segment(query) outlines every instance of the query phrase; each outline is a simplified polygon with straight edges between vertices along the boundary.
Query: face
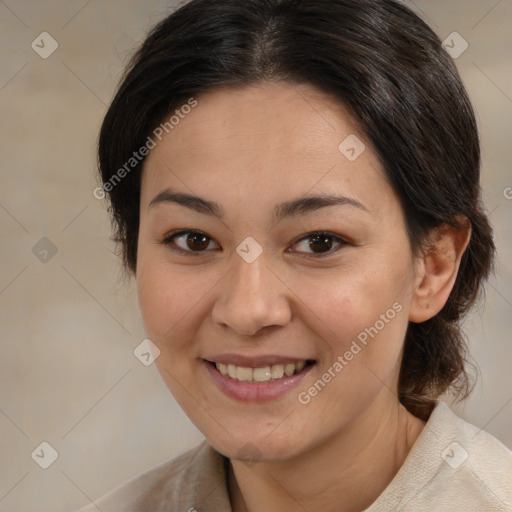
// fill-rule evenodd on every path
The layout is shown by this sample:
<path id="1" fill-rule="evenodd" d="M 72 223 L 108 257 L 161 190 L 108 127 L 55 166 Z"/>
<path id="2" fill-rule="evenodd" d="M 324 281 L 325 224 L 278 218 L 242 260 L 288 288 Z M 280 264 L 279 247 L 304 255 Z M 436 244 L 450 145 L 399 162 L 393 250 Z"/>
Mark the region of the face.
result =
<path id="1" fill-rule="evenodd" d="M 139 304 L 148 338 L 161 350 L 156 364 L 169 389 L 190 419 L 217 450 L 231 458 L 243 458 L 250 446 L 261 460 L 282 460 L 303 454 L 340 434 L 347 425 L 373 407 L 396 403 L 396 386 L 415 278 L 414 263 L 399 200 L 387 181 L 373 150 L 343 105 L 309 86 L 269 83 L 249 87 L 217 90 L 197 97 L 197 105 L 152 149 L 144 164 L 141 189 L 140 224 L 136 275 Z"/>

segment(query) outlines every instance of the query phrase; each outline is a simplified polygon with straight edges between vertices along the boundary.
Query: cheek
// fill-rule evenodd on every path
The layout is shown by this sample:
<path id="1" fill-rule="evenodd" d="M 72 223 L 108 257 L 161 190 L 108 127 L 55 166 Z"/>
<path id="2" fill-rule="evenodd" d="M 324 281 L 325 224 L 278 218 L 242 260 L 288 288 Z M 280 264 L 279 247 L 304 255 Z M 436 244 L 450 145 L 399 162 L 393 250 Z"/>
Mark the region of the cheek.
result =
<path id="1" fill-rule="evenodd" d="M 147 334 L 153 341 L 159 345 L 163 343 L 165 339 L 172 335 L 174 330 L 179 328 L 184 319 L 193 306 L 194 298 L 188 296 L 189 290 L 183 274 L 172 272 L 156 262 L 147 263 L 143 259 L 139 267 L 140 272 L 137 277 L 137 293 L 139 306 Z"/>
<path id="2" fill-rule="evenodd" d="M 194 326 L 198 326 L 198 317 L 203 302 L 197 290 L 198 280 L 192 279 L 189 274 L 182 272 L 176 272 L 167 264 L 153 260 L 147 262 L 142 259 L 139 266 L 140 274 L 137 278 L 137 291 L 139 306 L 143 320 L 146 335 L 160 349 L 160 354 L 156 361 L 156 365 L 161 376 L 174 397 L 185 411 L 188 411 L 190 397 L 183 387 L 183 383 L 188 382 L 186 389 L 194 389 L 189 380 L 191 376 L 190 365 L 195 358 L 195 345 L 193 339 Z"/>
<path id="3" fill-rule="evenodd" d="M 389 318 L 394 319 L 399 306 L 393 307 L 394 303 L 401 303 L 403 286 L 399 276 L 390 277 L 382 272 L 351 268 L 346 270 L 339 270 L 331 275 L 320 278 L 314 278 L 306 279 L 298 275 L 294 281 L 294 291 L 301 300 L 305 311 L 310 310 L 309 316 L 316 316 L 320 322 L 324 324 L 324 331 L 330 333 L 330 337 L 342 340 L 353 337 L 379 321 L 381 315 L 385 315 L 385 321 Z"/>
<path id="4" fill-rule="evenodd" d="M 382 386 L 382 382 L 390 382 L 396 372 L 408 323 L 406 308 L 403 302 L 404 279 L 397 273 L 384 272 L 384 267 L 378 271 L 352 268 L 348 271 L 338 271 L 336 276 L 320 280 L 306 280 L 296 277 L 297 295 L 303 300 L 302 317 L 309 324 L 308 328 L 321 336 L 319 349 L 322 354 L 320 365 L 322 374 L 329 371 L 336 376 L 331 392 L 339 398 L 340 402 L 346 405 L 354 400 L 354 389 L 360 390 L 357 399 L 362 404 L 376 394 Z M 323 400 L 318 400 L 318 407 L 322 407 Z"/>
<path id="5" fill-rule="evenodd" d="M 211 315 L 212 302 L 216 289 L 216 285 L 222 283 L 222 273 L 217 269 L 172 265 L 157 255 L 156 257 L 141 259 L 137 279 L 137 293 L 139 307 L 147 336 L 162 350 L 162 356 L 170 354 L 175 358 L 192 354 L 198 348 L 196 334 Z"/>

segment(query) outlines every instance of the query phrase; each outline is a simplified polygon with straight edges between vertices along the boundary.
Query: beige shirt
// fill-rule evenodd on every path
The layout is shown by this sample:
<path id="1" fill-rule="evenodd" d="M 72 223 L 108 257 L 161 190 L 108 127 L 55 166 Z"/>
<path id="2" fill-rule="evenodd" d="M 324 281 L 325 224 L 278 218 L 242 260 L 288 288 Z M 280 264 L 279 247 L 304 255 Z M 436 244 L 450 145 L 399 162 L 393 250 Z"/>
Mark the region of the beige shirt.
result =
<path id="1" fill-rule="evenodd" d="M 468 423 L 454 414 L 445 403 L 437 400 L 434 410 L 399 471 L 377 500 L 364 512 L 512 512 L 512 452 L 493 436 Z M 102 512 L 231 512 L 226 476 L 230 460 L 214 450 L 205 439 L 200 445 L 176 458 L 162 463 L 134 477 L 95 502 Z M 76 512 L 97 512 L 98 508 L 91 504 Z"/>

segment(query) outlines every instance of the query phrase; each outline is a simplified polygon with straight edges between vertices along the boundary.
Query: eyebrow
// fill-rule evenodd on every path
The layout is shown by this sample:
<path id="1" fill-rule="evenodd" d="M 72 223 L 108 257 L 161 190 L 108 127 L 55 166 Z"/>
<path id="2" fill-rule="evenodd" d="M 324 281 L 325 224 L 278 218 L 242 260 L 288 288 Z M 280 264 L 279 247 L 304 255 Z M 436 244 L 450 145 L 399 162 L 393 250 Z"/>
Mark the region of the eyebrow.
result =
<path id="1" fill-rule="evenodd" d="M 285 218 L 300 215 L 304 215 L 320 209 L 331 206 L 348 206 L 355 207 L 369 213 L 369 211 L 363 204 L 356 200 L 342 195 L 332 194 L 321 194 L 313 196 L 306 196 L 276 205 L 274 212 L 275 222 L 278 222 Z M 224 220 L 225 216 L 224 211 L 220 205 L 212 201 L 193 195 L 185 193 L 174 192 L 170 189 L 166 189 L 156 195 L 149 204 L 149 208 L 164 203 L 171 203 L 178 204 L 199 213 L 210 215 Z"/>

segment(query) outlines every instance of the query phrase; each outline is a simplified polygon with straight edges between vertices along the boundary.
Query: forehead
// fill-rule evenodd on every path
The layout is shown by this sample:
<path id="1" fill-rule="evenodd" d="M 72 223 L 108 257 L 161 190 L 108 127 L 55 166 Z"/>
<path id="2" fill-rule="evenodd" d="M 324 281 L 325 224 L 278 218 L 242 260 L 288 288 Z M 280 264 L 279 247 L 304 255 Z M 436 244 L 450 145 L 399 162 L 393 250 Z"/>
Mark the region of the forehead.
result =
<path id="1" fill-rule="evenodd" d="M 222 88 L 196 97 L 197 104 L 189 113 L 181 115 L 179 121 L 150 152 L 144 164 L 142 202 L 149 202 L 153 196 L 167 186 L 197 193 L 212 190 L 217 191 L 219 201 L 229 192 L 237 191 L 237 199 L 244 201 L 253 196 L 295 196 L 309 191 L 328 192 L 334 189 L 346 194 L 375 193 L 380 190 L 381 199 L 386 200 L 386 192 L 392 195 L 376 156 L 347 109 L 339 102 L 311 86 L 274 82 L 239 88 Z"/>
<path id="2" fill-rule="evenodd" d="M 226 87 L 205 93 L 196 99 L 197 105 L 189 114 L 185 115 L 171 131 L 174 144 L 168 139 L 174 150 L 191 158 L 199 152 L 206 152 L 212 157 L 222 157 L 234 153 L 240 156 L 242 151 L 249 153 L 258 152 L 260 156 L 269 155 L 276 150 L 281 154 L 307 155 L 320 149 L 329 153 L 337 149 L 337 141 L 345 133 L 353 133 L 358 131 L 356 124 L 343 105 L 308 85 L 300 85 L 281 82 L 272 82 L 243 87 Z M 156 147 L 154 153 L 161 153 Z"/>

